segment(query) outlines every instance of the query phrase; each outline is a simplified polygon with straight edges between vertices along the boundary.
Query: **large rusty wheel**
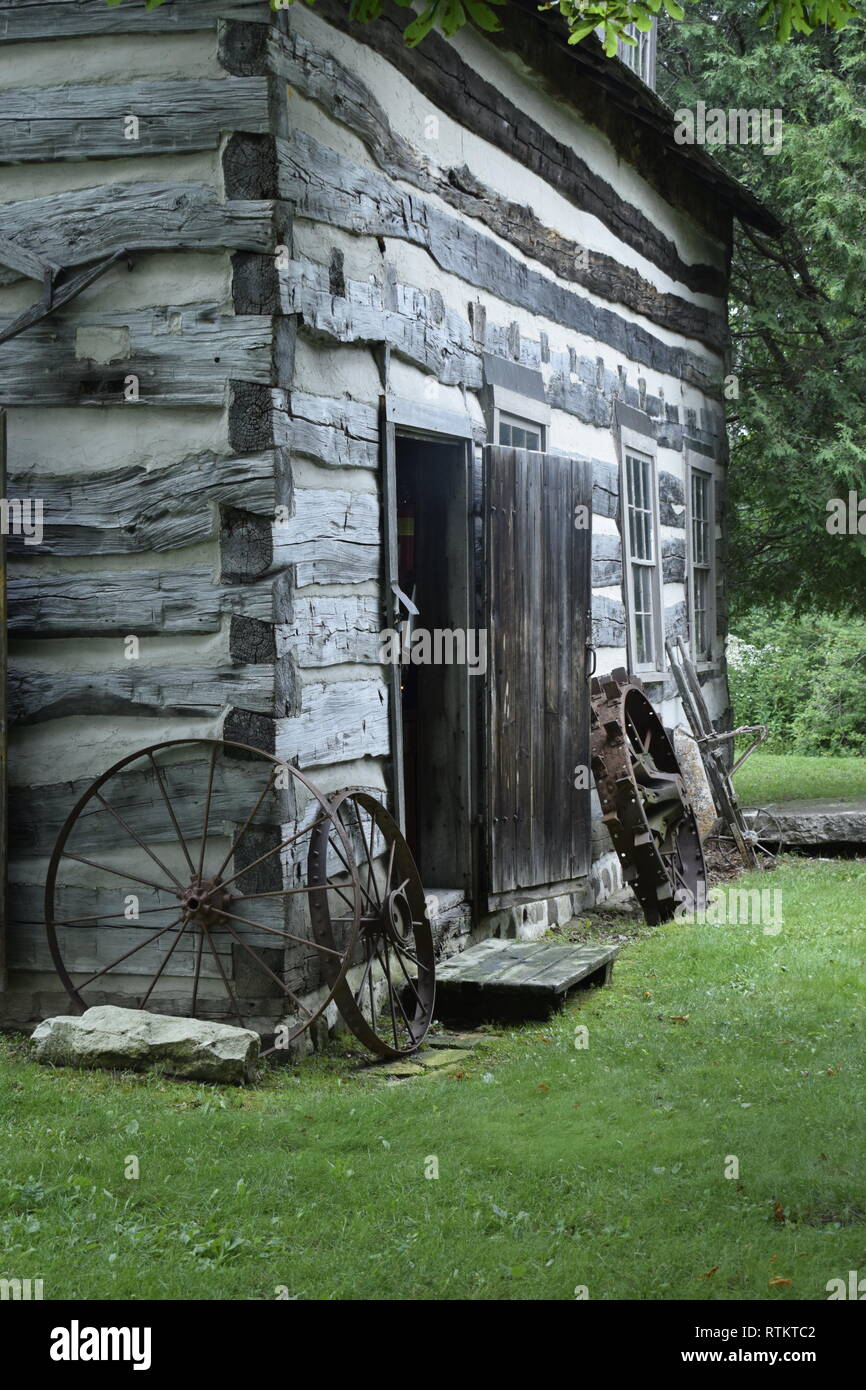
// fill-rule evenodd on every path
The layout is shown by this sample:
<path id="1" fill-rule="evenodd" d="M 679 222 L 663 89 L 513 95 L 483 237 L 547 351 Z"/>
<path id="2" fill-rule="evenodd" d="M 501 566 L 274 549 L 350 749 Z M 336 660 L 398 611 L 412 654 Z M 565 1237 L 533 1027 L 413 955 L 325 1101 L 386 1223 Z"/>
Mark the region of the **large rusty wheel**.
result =
<path id="1" fill-rule="evenodd" d="M 45 894 L 45 917 L 50 951 L 61 980 L 77 1010 L 106 1002 L 173 1014 L 237 1022 L 269 1034 L 279 1024 L 281 1046 L 305 1030 L 326 1007 L 350 966 L 361 915 L 362 895 L 349 841 L 325 799 L 300 771 L 261 751 L 239 743 L 189 738 L 153 745 L 123 758 L 98 778 L 79 800 L 61 830 L 50 861 Z M 320 944 L 312 920 L 333 914 L 344 922 L 339 946 Z M 332 865 L 329 873 L 320 871 L 322 854 Z M 313 1007 L 302 1001 L 319 987 Z M 331 989 L 320 990 L 326 976 Z"/>
<path id="2" fill-rule="evenodd" d="M 619 668 L 609 676 L 593 678 L 591 728 L 592 768 L 606 825 L 621 864 L 625 881 L 631 885 L 643 908 L 647 922 L 653 924 L 672 918 L 680 905 L 687 909 L 706 899 L 707 877 L 698 828 L 670 738 L 638 681 Z"/>
<path id="3" fill-rule="evenodd" d="M 344 948 L 345 913 L 333 916 L 316 911 L 312 920 L 320 945 L 335 953 L 322 961 L 341 1015 L 356 1037 L 379 1056 L 402 1057 L 418 1049 L 431 1023 L 435 998 L 435 966 L 432 933 L 427 914 L 425 895 L 413 856 L 394 819 L 375 797 L 359 789 L 341 792 L 331 802 L 332 817 L 351 844 L 360 879 L 363 907 L 357 940 L 352 949 L 350 970 L 337 976 L 336 964 Z M 329 868 L 327 857 L 328 826 L 320 825 L 319 872 L 324 876 Z"/>

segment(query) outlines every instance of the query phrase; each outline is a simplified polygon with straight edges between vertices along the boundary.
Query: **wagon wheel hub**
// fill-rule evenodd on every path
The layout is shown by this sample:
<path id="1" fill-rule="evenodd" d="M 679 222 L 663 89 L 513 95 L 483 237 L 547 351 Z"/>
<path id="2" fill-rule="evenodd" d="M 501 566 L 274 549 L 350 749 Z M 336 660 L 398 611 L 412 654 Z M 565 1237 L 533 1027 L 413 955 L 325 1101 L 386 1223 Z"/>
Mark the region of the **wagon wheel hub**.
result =
<path id="1" fill-rule="evenodd" d="M 232 901 L 232 896 L 219 880 L 194 879 L 180 895 L 185 921 L 206 928 L 222 925 L 225 920 L 222 914 L 228 912 Z"/>
<path id="2" fill-rule="evenodd" d="M 405 890 L 407 881 L 404 882 L 387 894 L 383 911 L 383 922 L 384 932 L 396 946 L 404 946 L 412 940 L 413 923 L 411 907 Z"/>

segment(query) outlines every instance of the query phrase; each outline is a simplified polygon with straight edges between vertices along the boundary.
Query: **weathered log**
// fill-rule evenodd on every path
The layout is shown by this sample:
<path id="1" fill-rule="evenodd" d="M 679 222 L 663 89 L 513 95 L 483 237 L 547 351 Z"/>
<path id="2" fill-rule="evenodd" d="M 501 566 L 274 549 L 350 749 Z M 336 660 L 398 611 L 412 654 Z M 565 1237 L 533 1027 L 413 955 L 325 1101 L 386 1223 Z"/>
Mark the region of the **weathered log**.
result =
<path id="1" fill-rule="evenodd" d="M 626 645 L 626 611 L 623 602 L 593 593 L 591 610 L 592 616 L 592 641 L 594 646 L 598 648 L 608 647 L 621 648 Z"/>
<path id="2" fill-rule="evenodd" d="M 725 294 L 725 274 L 712 266 L 686 263 L 671 239 L 664 235 L 643 212 L 624 199 L 571 148 L 558 140 L 470 67 L 446 40 L 433 32 L 418 48 L 407 48 L 401 35 L 406 22 L 404 13 L 387 5 L 381 18 L 369 25 L 352 22 L 341 0 L 317 0 L 317 8 L 328 22 L 374 50 L 401 72 L 435 107 L 548 182 L 578 208 L 599 218 L 619 239 L 690 289 L 723 298 Z"/>
<path id="3" fill-rule="evenodd" d="M 45 475 L 36 470 L 10 479 L 9 496 L 43 499 L 45 536 L 39 552 L 62 555 L 89 555 L 167 550 L 213 537 L 219 530 L 219 515 L 215 504 L 232 502 L 267 516 L 269 526 L 274 514 L 275 491 L 273 454 L 227 458 L 208 452 L 190 455 L 166 467 L 150 470 L 139 464 L 83 476 Z M 8 540 L 10 553 L 32 555 L 22 538 L 11 534 Z"/>
<path id="4" fill-rule="evenodd" d="M 622 583 L 622 548 L 620 536 L 593 532 L 592 541 L 592 576 L 591 580 L 593 587 L 605 587 Z"/>
<path id="5" fill-rule="evenodd" d="M 278 566 L 295 566 L 297 586 L 338 581 L 353 583 L 378 577 L 380 566 L 380 505 L 376 495 L 327 489 L 298 488 L 293 495 L 292 514 L 285 518 L 279 517 L 273 531 L 274 563 Z"/>
<path id="6" fill-rule="evenodd" d="M 91 785 L 92 778 L 41 785 L 10 786 L 10 835 L 19 858 L 49 854 L 68 814 Z M 176 831 L 166 809 L 160 788 L 147 759 L 142 759 L 113 777 L 105 797 L 147 844 L 169 844 L 178 849 Z M 204 799 L 208 785 L 209 756 L 207 747 L 179 747 L 175 762 L 160 754 L 159 763 L 181 833 L 190 844 L 197 843 L 201 835 Z M 210 822 L 213 827 L 242 824 L 256 802 L 271 771 L 267 764 L 259 760 L 236 759 L 216 761 Z M 67 848 L 86 857 L 94 849 L 116 849 L 125 841 L 116 820 L 95 802 L 89 804 L 76 824 L 74 841 Z M 268 795 L 256 816 L 257 826 L 276 827 L 292 819 L 297 814 L 291 782 L 287 791 Z M 123 884 L 108 874 L 102 884 L 109 890 Z M 101 864 L 113 862 L 94 856 Z"/>
<path id="7" fill-rule="evenodd" d="M 0 206 L 0 266 L 13 268 L 0 271 L 0 283 L 7 283 L 21 274 L 36 275 L 36 267 L 16 266 L 13 256 L 18 252 L 64 267 L 80 266 L 120 250 L 137 251 L 200 249 L 211 251 L 221 248 L 266 252 L 273 248 L 273 203 L 265 201 L 221 201 L 216 191 L 206 185 L 150 182 L 75 190 Z"/>
<path id="8" fill-rule="evenodd" d="M 278 720 L 276 727 L 276 755 L 287 762 L 296 762 L 301 769 L 387 754 L 389 746 L 388 705 L 387 687 L 379 680 L 339 681 L 328 684 L 312 684 L 303 688 L 301 710 L 296 716 Z"/>
<path id="9" fill-rule="evenodd" d="M 228 377 L 267 383 L 271 381 L 274 325 L 268 316 L 223 316 L 219 305 L 199 303 L 140 310 L 79 314 L 68 312 L 51 316 L 0 348 L 0 405 L 118 404 L 131 411 L 150 404 L 185 406 L 222 406 Z M 0 317 L 0 330 L 13 320 Z M 138 391 L 138 399 L 126 399 L 132 389 Z"/>
<path id="10" fill-rule="evenodd" d="M 374 469 L 378 468 L 378 412 L 375 406 L 345 397 L 338 399 L 299 392 L 274 392 L 279 401 L 276 407 L 274 430 L 275 444 L 287 447 L 291 453 L 309 457 L 329 467 L 360 467 Z"/>
<path id="11" fill-rule="evenodd" d="M 425 248 L 442 269 L 513 304 L 623 352 L 630 359 L 664 371 L 659 364 L 667 356 L 673 361 L 683 351 L 662 345 L 643 328 L 577 294 L 515 257 L 496 241 L 421 198 L 408 195 L 384 177 L 364 169 L 303 132 L 295 130 L 289 140 L 278 140 L 280 194 L 292 202 L 298 215 L 359 234 L 405 239 Z M 709 340 L 716 350 L 724 346 L 728 335 L 718 320 L 713 330 L 707 312 L 682 300 L 676 313 L 671 305 L 666 326 L 685 336 Z"/>
<path id="12" fill-rule="evenodd" d="M 131 156 L 216 149 L 225 132 L 266 133 L 270 123 L 267 79 L 229 77 L 224 79 L 140 80 L 117 85 L 91 84 L 76 86 L 9 90 L 4 93 L 0 130 L 0 163 L 12 164 L 63 159 L 127 158 Z"/>
<path id="13" fill-rule="evenodd" d="M 219 18 L 228 16 L 266 23 L 271 17 L 261 0 L 170 0 L 154 10 L 147 9 L 139 0 L 123 0 L 119 6 L 108 8 L 103 0 L 0 0 L 0 40 L 7 42 L 112 34 L 149 34 L 164 31 L 184 32 L 213 28 Z"/>
<path id="14" fill-rule="evenodd" d="M 289 657 L 301 667 L 322 667 L 345 663 L 379 663 L 380 632 L 383 625 L 381 601 L 371 596 L 310 596 L 303 592 L 295 594 L 292 604 L 290 620 L 277 627 L 277 648 L 279 655 Z"/>
<path id="15" fill-rule="evenodd" d="M 274 712 L 274 674 L 272 666 L 258 666 L 239 668 L 150 668 L 131 660 L 126 671 L 108 670 L 88 672 L 28 670 L 19 665 L 10 673 L 8 688 L 10 724 L 17 725 L 31 724 L 76 715 L 96 716 L 171 715 L 214 717 L 228 706 L 238 706 L 262 713 Z"/>
<path id="16" fill-rule="evenodd" d="M 384 289 L 366 282 L 346 281 L 346 298 L 335 298 L 330 291 L 328 268 L 309 261 L 292 261 L 282 273 L 283 312 L 302 314 L 305 325 L 321 337 L 339 342 L 374 343 L 388 342 L 396 354 L 434 374 L 444 385 L 464 384 L 477 389 L 484 383 L 480 351 L 471 339 L 467 321 L 445 306 L 435 291 L 428 295 L 414 287 L 395 284 L 387 286 L 390 305 L 386 306 Z"/>
<path id="17" fill-rule="evenodd" d="M 617 516 L 619 500 L 619 471 L 612 465 L 601 460 L 593 459 L 592 464 L 593 487 L 592 502 L 592 511 L 597 515 L 613 519 Z"/>
<path id="18" fill-rule="evenodd" d="M 528 256 L 569 280 L 612 302 L 620 303 L 666 328 L 698 339 L 713 347 L 725 346 L 729 337 L 725 319 L 677 295 L 658 290 L 635 269 L 606 254 L 584 248 L 537 218 L 531 207 L 512 201 L 485 184 L 467 166 L 438 169 L 392 128 L 386 112 L 373 93 L 352 71 L 299 35 L 269 31 L 266 62 L 294 88 L 342 120 L 360 138 L 385 173 L 437 195 L 471 217 L 476 218 Z"/>
<path id="19" fill-rule="evenodd" d="M 433 373 L 444 384 L 462 384 L 473 388 L 484 384 L 477 344 L 472 338 L 469 322 L 445 306 L 438 291 L 427 293 L 387 278 L 384 287 L 347 279 L 345 297 L 335 297 L 331 291 L 328 268 L 307 260 L 294 260 L 281 272 L 284 312 L 301 314 L 306 325 L 316 333 L 340 342 L 389 342 L 394 353 Z M 718 393 L 721 370 L 713 361 L 683 348 L 669 346 L 645 330 L 555 284 L 539 272 L 524 272 L 526 288 L 512 287 L 508 289 L 525 308 L 618 349 L 629 360 L 688 382 L 709 393 Z M 577 392 L 582 398 L 573 412 L 584 417 L 589 412 L 598 424 L 598 393 L 580 385 L 563 387 L 564 396 Z M 485 347 L 496 353 L 503 347 L 500 336 L 487 319 Z M 468 272 L 474 283 L 486 272 L 477 268 Z"/>
<path id="20" fill-rule="evenodd" d="M 155 569 L 116 571 L 95 570 L 90 574 L 43 574 L 34 564 L 28 573 L 8 575 L 9 631 L 14 636 L 144 635 L 219 631 L 224 613 L 267 621 L 273 617 L 273 584 L 215 586 L 211 567 L 196 566 L 181 570 Z"/>

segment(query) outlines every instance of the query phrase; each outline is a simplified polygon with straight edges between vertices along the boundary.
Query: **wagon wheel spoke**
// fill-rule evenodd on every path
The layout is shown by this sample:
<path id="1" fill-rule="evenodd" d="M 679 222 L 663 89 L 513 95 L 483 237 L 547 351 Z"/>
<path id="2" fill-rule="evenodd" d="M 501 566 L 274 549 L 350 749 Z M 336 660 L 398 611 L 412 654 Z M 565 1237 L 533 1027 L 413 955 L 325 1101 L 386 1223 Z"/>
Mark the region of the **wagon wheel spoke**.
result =
<path id="1" fill-rule="evenodd" d="M 149 750 L 148 756 L 154 772 L 157 784 L 175 830 L 177 838 L 188 865 L 191 873 L 195 873 L 193 862 L 185 839 L 182 833 L 164 783 L 161 771 L 152 754 Z"/>
<path id="2" fill-rule="evenodd" d="M 218 745 L 214 744 L 211 750 L 207 791 L 204 811 L 201 843 L 198 867 L 198 878 L 202 879 L 203 875 L 204 864 L 209 826 L 213 787 L 217 750 Z"/>
<path id="3" fill-rule="evenodd" d="M 373 901 L 370 892 L 371 885 L 375 894 L 375 906 L 381 910 L 381 901 L 375 879 L 375 875 L 373 866 L 372 849 L 375 833 L 375 826 L 371 816 L 370 823 L 371 828 L 369 844 L 364 833 L 358 802 L 352 802 L 353 807 L 360 837 L 364 850 L 368 870 L 366 896 L 372 907 Z"/>
<path id="4" fill-rule="evenodd" d="M 131 828 L 120 814 L 103 797 L 97 790 L 94 797 L 103 806 L 157 866 L 161 870 L 168 875 L 177 888 L 181 888 L 180 882 L 174 874 L 152 851 Z"/>
<path id="5" fill-rule="evenodd" d="M 246 1024 L 240 1009 L 235 991 L 225 972 L 222 962 L 208 932 L 202 932 L 202 936 L 206 941 L 216 964 L 225 988 L 241 1027 L 245 1028 Z"/>
<path id="6" fill-rule="evenodd" d="M 247 817 L 242 827 L 213 877 L 221 878 L 226 866 L 236 853 L 237 849 L 269 791 L 272 790 L 275 779 L 275 771 L 268 779 L 262 792 L 252 810 Z"/>
<path id="7" fill-rule="evenodd" d="M 184 922 L 181 930 L 177 933 L 171 946 L 159 966 L 153 978 L 147 991 L 140 1004 L 140 1008 L 144 1009 L 156 985 L 188 926 L 188 922 Z"/>
<path id="8" fill-rule="evenodd" d="M 379 908 L 378 904 L 369 893 L 369 888 L 365 888 L 363 882 L 361 882 L 361 891 L 365 898 L 367 907 L 372 911 L 374 915 L 378 913 Z M 334 847 L 337 854 L 345 866 L 348 871 L 350 868 L 349 860 L 342 848 L 335 845 Z"/>
<path id="9" fill-rule="evenodd" d="M 88 924 L 99 921 L 111 920 L 120 917 L 125 917 L 125 909 L 120 909 L 116 912 L 112 913 L 96 914 L 75 918 L 56 919 L 56 925 L 65 926 Z M 176 904 L 168 906 L 144 908 L 137 909 L 137 917 L 149 914 L 163 913 L 171 910 Z"/>
<path id="10" fill-rule="evenodd" d="M 372 952 L 368 950 L 365 968 L 360 984 L 354 995 L 355 1003 L 359 1004 L 373 964 L 374 956 Z"/>
<path id="11" fill-rule="evenodd" d="M 174 922 L 164 927 L 133 947 L 108 965 L 98 971 L 83 982 L 79 984 L 78 988 L 83 989 L 143 948 L 180 924 L 183 918 L 177 918 Z"/>
<path id="12" fill-rule="evenodd" d="M 236 879 L 249 872 L 274 854 L 279 852 L 309 833 L 328 819 L 327 814 L 324 813 L 314 821 L 310 827 L 304 827 L 280 843 L 264 853 L 257 859 L 253 861 L 227 879 L 222 880 L 221 887 L 226 888 L 233 883 Z"/>
<path id="13" fill-rule="evenodd" d="M 127 882 L 132 882 L 153 888 L 160 892 L 172 893 L 175 898 L 177 895 L 170 885 L 158 884 L 125 871 L 117 870 L 84 857 L 76 855 L 64 850 L 62 854 L 62 858 L 67 858 L 121 878 Z"/>
<path id="14" fill-rule="evenodd" d="M 212 909 L 221 917 L 250 926 L 260 931 L 286 939 L 338 957 L 342 960 L 344 953 L 322 945 L 309 938 L 304 938 L 290 932 L 265 925 L 218 908 Z"/>
<path id="15" fill-rule="evenodd" d="M 262 970 L 270 976 L 280 987 L 286 995 L 297 1007 L 311 1019 L 316 1015 L 303 1003 L 289 987 L 255 952 L 232 927 L 228 926 L 228 930 L 233 937 Z"/>
<path id="16" fill-rule="evenodd" d="M 191 1017 L 196 1018 L 197 1005 L 204 941 L 204 933 L 199 931 L 196 949 L 196 960 L 191 1003 Z"/>

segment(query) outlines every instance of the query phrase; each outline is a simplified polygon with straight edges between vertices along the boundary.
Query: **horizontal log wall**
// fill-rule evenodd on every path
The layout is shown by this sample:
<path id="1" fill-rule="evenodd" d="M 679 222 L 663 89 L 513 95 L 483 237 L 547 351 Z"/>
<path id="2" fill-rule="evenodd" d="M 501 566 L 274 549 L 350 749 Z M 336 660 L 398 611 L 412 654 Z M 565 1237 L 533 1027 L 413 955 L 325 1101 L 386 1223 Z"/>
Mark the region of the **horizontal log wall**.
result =
<path id="1" fill-rule="evenodd" d="M 640 176 L 624 172 L 581 130 L 572 147 L 550 134 L 522 102 L 523 86 L 506 65 L 490 57 L 480 80 L 455 46 L 437 40 L 411 52 L 395 41 L 393 25 L 354 26 L 327 0 L 324 8 L 292 12 L 285 26 L 248 43 L 235 70 L 242 77 L 274 72 L 287 84 L 287 122 L 273 144 L 278 193 L 293 208 L 295 256 L 278 268 L 280 307 L 299 321 L 290 414 L 322 422 L 319 431 L 293 422 L 283 437 L 294 456 L 299 493 L 340 467 L 345 487 L 361 487 L 376 458 L 357 446 L 360 410 L 372 431 L 379 390 L 378 344 L 391 347 L 391 391 L 419 407 L 428 402 L 469 417 L 468 431 L 478 438 L 486 352 L 541 373 L 552 412 L 549 447 L 592 459 L 594 523 L 592 629 L 600 671 L 626 663 L 627 634 L 615 417 L 617 401 L 639 412 L 662 476 L 684 483 L 684 443 L 723 458 L 721 391 L 728 341 L 724 300 L 728 229 L 724 212 L 716 220 L 720 240 L 704 229 L 713 222 L 709 204 L 695 207 L 695 221 L 647 191 L 635 198 Z M 284 637 L 303 690 L 315 679 L 310 660 L 342 666 L 373 660 L 373 611 L 359 629 L 352 593 L 367 573 L 360 555 L 315 568 L 299 551 L 294 603 L 322 604 L 339 634 L 311 651 L 309 631 L 296 625 Z M 663 481 L 662 552 L 665 631 L 672 636 L 685 626 L 685 513 L 671 511 Z M 681 717 L 668 682 L 651 685 L 651 693 L 669 724 Z M 351 396 L 351 458 L 346 447 L 346 394 Z M 333 538 L 322 536 L 322 560 L 331 559 Z M 345 506 L 340 486 L 332 482 L 334 505 Z"/>
<path id="2" fill-rule="evenodd" d="M 56 38 L 72 60 L 77 43 L 87 63 L 86 81 L 5 91 L 0 129 L 0 163 L 28 165 L 27 198 L 0 204 L 0 324 L 7 325 L 42 294 L 45 272 L 71 273 L 120 252 L 119 264 L 81 297 L 0 347 L 0 397 L 10 408 L 9 494 L 42 506 L 44 533 L 35 545 L 25 535 L 9 536 L 11 779 L 12 833 L 10 963 L 22 995 L 16 1021 L 44 1010 L 39 991 L 53 989 L 41 901 L 47 857 L 73 804 L 110 763 L 145 744 L 181 737 L 226 735 L 273 750 L 278 722 L 301 708 L 301 695 L 281 672 L 277 636 L 290 628 L 293 609 L 273 540 L 277 505 L 287 505 L 302 528 L 306 512 L 293 506 L 286 458 L 293 430 L 310 435 L 309 448 L 331 448 L 335 468 L 370 444 L 369 425 L 351 409 L 328 421 L 290 398 L 293 325 L 247 295 L 238 267 L 272 265 L 274 249 L 291 234 L 274 185 L 259 196 L 235 196 L 222 175 L 220 150 L 236 133 L 262 140 L 272 126 L 269 77 L 239 77 L 218 62 L 217 17 L 228 12 L 270 22 L 267 6 L 177 0 L 149 13 L 137 2 L 110 9 L 100 0 L 0 6 L 0 51 L 33 74 Z M 131 771 L 113 788 L 112 803 L 153 844 L 175 836 L 153 780 Z M 91 973 L 141 937 L 141 927 L 66 929 L 63 949 L 74 968 Z M 60 897 L 61 913 L 117 912 L 119 879 L 77 863 Z M 199 69 L 222 71 L 222 78 L 165 78 L 154 34 L 198 33 Z M 240 763 L 227 786 L 215 787 L 211 821 L 226 837 L 256 802 L 253 781 Z M 200 833 L 204 765 L 201 756 L 174 771 L 172 797 L 184 835 Z M 75 847 L 104 865 L 122 850 L 125 832 L 111 817 L 89 815 Z M 165 976 L 169 995 L 188 989 L 194 963 L 191 943 L 180 942 Z M 171 936 L 130 958 L 130 983 L 163 961 Z M 292 968 L 296 986 L 313 984 L 309 949 L 300 946 Z M 115 34 L 101 73 L 88 36 Z M 213 958 L 203 963 L 203 992 L 222 990 Z M 226 968 L 238 977 L 231 938 L 216 937 Z M 256 919 L 278 927 L 277 906 L 264 901 Z M 65 179 L 83 161 L 94 161 L 92 175 Z M 248 940 L 271 949 L 276 938 L 252 934 Z M 277 844 L 280 826 L 264 829 Z"/>
<path id="3" fill-rule="evenodd" d="M 53 81 L 16 93 L 0 124 L 0 158 L 33 170 L 32 197 L 0 206 L 0 321 L 8 322 L 39 295 L 45 269 L 90 266 L 111 252 L 131 257 L 80 300 L 0 349 L 0 404 L 57 413 L 58 435 L 40 458 L 9 448 L 16 495 L 43 499 L 46 535 L 37 548 L 10 537 L 14 700 L 19 768 L 17 969 L 43 970 L 45 953 L 27 914 L 57 828 L 87 782 L 79 752 L 50 766 L 46 751 L 104 729 L 99 766 L 156 736 L 224 733 L 301 763 L 325 789 L 358 782 L 387 792 L 388 692 L 377 656 L 382 621 L 378 411 L 383 390 L 428 420 L 457 419 L 469 438 L 484 439 L 484 353 L 541 373 L 551 414 L 549 447 L 592 460 L 594 528 L 592 618 L 600 669 L 623 662 L 626 624 L 614 407 L 622 401 L 641 413 L 664 473 L 683 486 L 683 446 L 718 454 L 725 350 L 726 215 L 708 235 L 706 207 L 692 220 L 614 158 L 597 132 L 568 117 L 489 48 L 475 72 L 468 47 L 436 39 L 411 52 L 395 41 L 394 22 L 348 30 L 343 5 L 270 17 L 262 4 L 175 0 L 148 14 L 138 2 L 0 3 L 0 40 L 28 52 L 49 32 L 71 45 L 106 31 L 117 35 L 112 71 L 63 88 Z M 178 81 L 142 67 L 141 37 L 196 32 L 225 75 Z M 672 632 L 684 625 L 684 515 L 670 508 L 662 519 L 666 622 Z M 118 422 L 116 453 L 83 447 L 91 419 Z M 229 299 L 215 281 L 202 252 L 231 267 Z M 219 159 L 216 178 L 189 172 L 194 150 Z M 133 667 L 118 646 L 131 633 L 145 639 Z M 57 174 L 97 160 L 87 184 Z M 84 670 L 70 658 L 75 640 L 90 644 Z M 140 284 L 172 287 L 142 303 Z M 65 465 L 63 430 L 79 467 Z M 98 959 L 98 933 L 80 960 Z"/>

